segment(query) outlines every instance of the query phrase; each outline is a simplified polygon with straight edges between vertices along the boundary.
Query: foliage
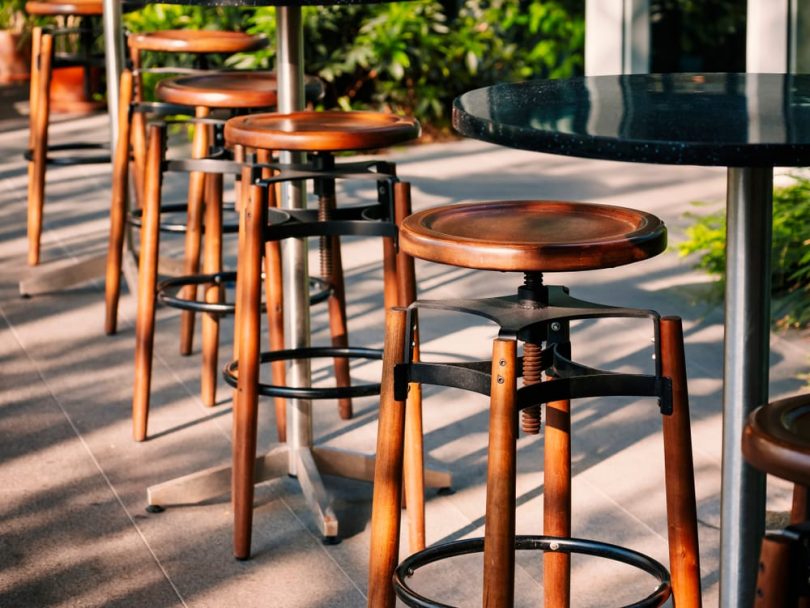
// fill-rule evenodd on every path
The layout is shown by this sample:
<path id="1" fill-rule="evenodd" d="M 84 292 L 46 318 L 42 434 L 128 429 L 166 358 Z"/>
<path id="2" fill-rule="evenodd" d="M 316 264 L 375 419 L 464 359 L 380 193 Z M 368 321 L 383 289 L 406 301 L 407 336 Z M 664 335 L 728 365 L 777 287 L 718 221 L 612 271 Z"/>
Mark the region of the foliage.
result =
<path id="1" fill-rule="evenodd" d="M 810 325 L 810 236 L 810 179 L 793 175 L 794 183 L 785 187 L 775 188 L 773 200 L 772 285 L 776 300 L 775 311 L 780 327 L 805 327 Z M 689 215 L 697 220 L 687 231 L 688 240 L 679 245 L 680 255 L 699 254 L 697 266 L 712 275 L 722 279 L 725 271 L 725 251 L 726 229 L 724 211 L 703 216 Z"/>
<path id="2" fill-rule="evenodd" d="M 321 77 L 328 85 L 324 106 L 339 106 L 345 109 L 371 106 L 414 115 L 423 122 L 447 128 L 452 100 L 462 92 L 499 81 L 571 76 L 581 71 L 583 66 L 584 18 L 581 5 L 571 10 L 571 0 L 535 0 L 529 3 L 518 0 L 468 0 L 453 19 L 448 19 L 440 2 L 410 2 L 348 7 L 310 7 L 304 9 L 304 31 L 306 70 Z M 234 57 L 228 64 L 240 68 L 272 68 L 275 50 L 269 49 L 261 53 Z M 258 9 L 250 20 L 249 31 L 275 35 L 275 13 L 273 9 Z"/>
<path id="3" fill-rule="evenodd" d="M 0 5 L 0 30 L 7 30 L 15 32 L 21 32 L 26 28 L 28 21 L 27 16 L 24 10 L 25 0 L 4 0 Z"/>

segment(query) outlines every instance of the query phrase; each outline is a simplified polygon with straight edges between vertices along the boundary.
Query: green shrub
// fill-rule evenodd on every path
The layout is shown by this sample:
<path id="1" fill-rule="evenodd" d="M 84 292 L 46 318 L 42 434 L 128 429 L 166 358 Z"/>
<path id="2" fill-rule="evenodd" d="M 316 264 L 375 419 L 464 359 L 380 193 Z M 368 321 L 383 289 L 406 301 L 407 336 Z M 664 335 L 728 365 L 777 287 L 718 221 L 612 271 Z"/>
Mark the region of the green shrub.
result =
<path id="1" fill-rule="evenodd" d="M 781 327 L 807 327 L 810 323 L 810 236 L 810 179 L 793 175 L 794 183 L 788 186 L 775 188 L 773 200 L 772 285 L 774 300 L 774 316 Z M 725 249 L 726 233 L 725 212 L 718 212 L 702 216 L 688 214 L 697 221 L 686 231 L 688 239 L 679 245 L 679 251 L 682 256 L 696 253 L 700 256 L 696 265 L 722 281 L 725 271 Z"/>

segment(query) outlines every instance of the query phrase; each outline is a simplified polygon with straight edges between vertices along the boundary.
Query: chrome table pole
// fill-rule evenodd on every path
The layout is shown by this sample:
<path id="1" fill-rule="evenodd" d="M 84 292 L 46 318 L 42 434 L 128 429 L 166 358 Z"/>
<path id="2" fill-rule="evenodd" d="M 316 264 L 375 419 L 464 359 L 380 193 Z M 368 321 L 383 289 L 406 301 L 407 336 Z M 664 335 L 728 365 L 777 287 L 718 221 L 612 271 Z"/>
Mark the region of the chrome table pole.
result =
<path id="1" fill-rule="evenodd" d="M 727 229 L 725 315 L 721 518 L 720 605 L 725 608 L 746 608 L 753 605 L 760 542 L 764 529 L 765 491 L 765 476 L 744 462 L 741 450 L 742 431 L 750 410 L 768 401 L 771 265 L 772 198 L 773 174 L 772 168 L 729 168 L 727 188 Z"/>

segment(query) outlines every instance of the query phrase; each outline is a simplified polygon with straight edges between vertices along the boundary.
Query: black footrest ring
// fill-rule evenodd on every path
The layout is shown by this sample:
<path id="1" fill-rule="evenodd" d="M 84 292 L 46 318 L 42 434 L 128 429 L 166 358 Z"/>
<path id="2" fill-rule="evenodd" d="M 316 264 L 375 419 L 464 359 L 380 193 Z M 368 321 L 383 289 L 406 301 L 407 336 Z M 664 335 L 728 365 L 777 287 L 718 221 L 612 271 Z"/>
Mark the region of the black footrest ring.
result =
<path id="1" fill-rule="evenodd" d="M 183 222 L 160 222 L 159 227 L 160 232 L 177 233 L 183 233 L 187 232 L 187 224 Z M 160 205 L 160 214 L 171 213 L 187 213 L 188 207 L 187 203 L 179 203 L 175 204 Z M 127 220 L 130 225 L 140 228 L 142 224 L 143 209 L 136 209 L 129 212 Z M 238 223 L 223 223 L 222 228 L 222 234 L 237 234 L 239 227 Z M 223 205 L 223 212 L 237 213 L 233 205 Z M 205 226 L 203 225 L 201 230 L 204 235 Z"/>
<path id="2" fill-rule="evenodd" d="M 237 273 L 233 271 L 227 271 L 219 273 L 209 274 L 186 275 L 172 278 L 161 281 L 156 288 L 158 300 L 169 307 L 196 312 L 218 314 L 224 316 L 233 314 L 235 305 L 227 302 L 213 303 L 182 298 L 177 295 L 175 290 L 179 290 L 188 285 L 197 285 L 214 284 L 222 286 L 235 284 Z M 310 306 L 325 301 L 331 293 L 331 285 L 326 281 L 318 277 L 309 277 L 310 295 Z"/>
<path id="3" fill-rule="evenodd" d="M 102 143 L 72 142 L 74 143 L 56 144 L 48 145 L 46 149 L 46 165 L 57 166 L 68 166 L 98 164 L 107 164 L 111 162 L 111 155 L 109 151 L 109 145 Z M 106 153 L 97 155 L 77 156 L 50 156 L 53 153 L 87 151 L 89 150 L 106 150 Z M 27 149 L 23 154 L 24 159 L 28 161 L 33 161 L 33 149 Z"/>
<path id="4" fill-rule="evenodd" d="M 655 560 L 641 553 L 616 545 L 584 539 L 543 536 L 515 536 L 515 550 L 537 550 L 581 554 L 608 559 L 626 564 L 641 570 L 653 576 L 659 583 L 653 592 L 643 599 L 624 608 L 651 608 L 663 605 L 671 595 L 671 585 L 670 574 L 664 566 Z M 404 560 L 396 569 L 393 579 L 394 588 L 397 595 L 407 606 L 418 608 L 453 608 L 452 606 L 431 600 L 417 593 L 407 585 L 407 579 L 411 577 L 417 569 L 443 559 L 474 553 L 482 553 L 484 548 L 484 538 L 472 538 L 440 544 L 415 553 Z"/>
<path id="5" fill-rule="evenodd" d="M 334 399 L 353 398 L 377 395 L 380 393 L 380 383 L 364 384 L 342 387 L 291 387 L 258 383 L 258 391 L 260 395 L 296 399 Z M 260 356 L 261 363 L 283 360 L 326 358 L 357 358 L 373 360 L 382 360 L 383 350 L 360 347 L 309 347 L 304 348 L 262 352 Z M 238 361 L 232 361 L 226 365 L 223 371 L 223 375 L 227 383 L 233 387 L 237 386 Z"/>

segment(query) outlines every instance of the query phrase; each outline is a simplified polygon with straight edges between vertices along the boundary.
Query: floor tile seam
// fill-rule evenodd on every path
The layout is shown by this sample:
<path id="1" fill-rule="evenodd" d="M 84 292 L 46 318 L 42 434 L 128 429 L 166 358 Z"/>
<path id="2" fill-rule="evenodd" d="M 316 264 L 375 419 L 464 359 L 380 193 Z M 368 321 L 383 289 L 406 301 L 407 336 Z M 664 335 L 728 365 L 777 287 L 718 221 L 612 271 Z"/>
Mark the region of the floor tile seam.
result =
<path id="1" fill-rule="evenodd" d="M 318 547 L 347 579 L 365 601 L 368 599 L 366 595 L 358 585 L 353 578 L 330 553 L 323 544 L 322 540 L 318 535 L 314 534 L 306 524 L 295 511 L 284 496 L 281 494 L 280 499 L 281 502 L 299 524 L 313 540 Z"/>
<path id="2" fill-rule="evenodd" d="M 123 511 L 128 520 L 150 554 L 166 580 L 183 606 L 187 608 L 189 607 L 180 591 L 172 580 L 169 574 L 124 503 L 120 495 L 76 425 L 65 408 L 48 383 L 36 361 L 26 348 L 7 316 L 0 303 L 0 315 L 17 343 L 35 370 L 37 375 L 47 391 L 51 399 L 55 404 L 70 427 L 75 436 L 95 467 L 117 503 Z"/>

